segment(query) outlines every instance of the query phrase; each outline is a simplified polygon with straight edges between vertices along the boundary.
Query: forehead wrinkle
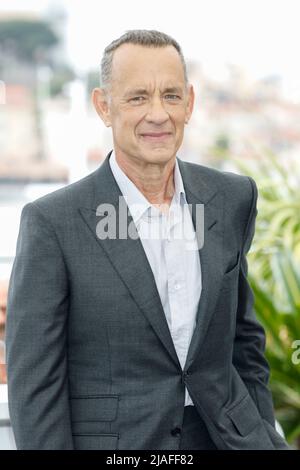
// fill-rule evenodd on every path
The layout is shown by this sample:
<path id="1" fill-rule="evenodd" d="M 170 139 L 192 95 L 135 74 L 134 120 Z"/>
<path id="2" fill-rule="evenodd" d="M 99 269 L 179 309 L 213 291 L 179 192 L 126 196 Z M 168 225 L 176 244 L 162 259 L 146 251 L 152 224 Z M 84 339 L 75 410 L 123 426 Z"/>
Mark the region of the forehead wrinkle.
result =
<path id="1" fill-rule="evenodd" d="M 135 94 L 140 95 L 149 94 L 149 90 L 151 93 L 151 89 L 156 88 L 155 86 L 153 87 L 152 85 L 148 86 L 138 86 L 140 85 L 136 86 L 129 87 L 124 91 L 124 95 L 126 96 L 130 95 L 130 96 Z M 159 88 L 160 93 L 178 93 L 183 92 L 185 86 L 177 85 L 163 84 L 165 85 L 160 85 Z"/>

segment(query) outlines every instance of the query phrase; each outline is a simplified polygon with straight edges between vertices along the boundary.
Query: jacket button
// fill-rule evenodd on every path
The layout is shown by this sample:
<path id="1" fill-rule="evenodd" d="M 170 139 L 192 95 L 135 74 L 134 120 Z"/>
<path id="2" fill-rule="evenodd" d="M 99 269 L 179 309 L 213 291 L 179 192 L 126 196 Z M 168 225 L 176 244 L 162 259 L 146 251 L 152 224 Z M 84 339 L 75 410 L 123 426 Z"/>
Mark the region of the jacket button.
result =
<path id="1" fill-rule="evenodd" d="M 181 433 L 181 429 L 178 427 L 176 427 L 171 430 L 171 435 L 174 436 L 179 436 Z"/>
<path id="2" fill-rule="evenodd" d="M 191 374 L 187 371 L 184 371 L 182 374 L 182 382 L 184 382 L 186 377 Z"/>

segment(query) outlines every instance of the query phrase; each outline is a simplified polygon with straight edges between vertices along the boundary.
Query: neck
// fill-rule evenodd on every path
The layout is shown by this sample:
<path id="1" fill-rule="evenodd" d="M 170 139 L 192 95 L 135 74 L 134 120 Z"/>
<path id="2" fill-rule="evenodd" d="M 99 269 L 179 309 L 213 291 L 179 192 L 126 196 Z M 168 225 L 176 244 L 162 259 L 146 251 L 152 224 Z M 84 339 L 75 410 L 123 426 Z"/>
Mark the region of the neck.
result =
<path id="1" fill-rule="evenodd" d="M 170 206 L 175 189 L 174 177 L 175 157 L 163 164 L 151 163 L 131 160 L 122 158 L 121 156 L 116 154 L 116 160 L 118 164 L 123 171 L 142 193 L 150 203 L 164 210 L 164 206 Z"/>

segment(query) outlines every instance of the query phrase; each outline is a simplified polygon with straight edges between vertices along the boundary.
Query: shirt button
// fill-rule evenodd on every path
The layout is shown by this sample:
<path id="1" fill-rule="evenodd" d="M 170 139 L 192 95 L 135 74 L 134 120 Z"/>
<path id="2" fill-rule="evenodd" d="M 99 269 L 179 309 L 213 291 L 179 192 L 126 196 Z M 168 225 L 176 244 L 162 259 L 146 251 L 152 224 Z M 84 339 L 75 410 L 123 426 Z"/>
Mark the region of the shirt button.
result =
<path id="1" fill-rule="evenodd" d="M 175 283 L 174 287 L 175 289 L 176 290 L 177 290 L 181 287 L 179 283 Z"/>
<path id="2" fill-rule="evenodd" d="M 178 427 L 176 427 L 171 430 L 171 435 L 175 437 L 180 436 L 181 432 L 181 429 Z"/>

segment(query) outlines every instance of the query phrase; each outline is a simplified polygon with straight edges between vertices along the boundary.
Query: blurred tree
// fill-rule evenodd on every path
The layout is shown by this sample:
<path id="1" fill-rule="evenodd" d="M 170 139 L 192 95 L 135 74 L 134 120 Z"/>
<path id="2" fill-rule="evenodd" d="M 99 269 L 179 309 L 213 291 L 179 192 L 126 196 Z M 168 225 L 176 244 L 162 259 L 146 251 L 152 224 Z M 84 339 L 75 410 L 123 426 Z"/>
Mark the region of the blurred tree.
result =
<path id="1" fill-rule="evenodd" d="M 215 140 L 212 146 L 208 149 L 210 165 L 218 169 L 222 170 L 224 161 L 230 157 L 230 148 L 231 144 L 229 135 L 224 133 L 220 133 L 220 134 L 216 136 Z"/>
<path id="2" fill-rule="evenodd" d="M 48 24 L 43 21 L 37 20 L 31 20 L 14 19 L 8 20 L 0 21 L 0 47 L 5 62 L 5 66 L 9 69 L 10 62 L 13 60 L 28 65 L 32 71 L 32 78 L 31 85 L 33 101 L 35 121 L 35 128 L 38 145 L 37 157 L 38 161 L 44 158 L 43 138 L 41 123 L 41 112 L 39 100 L 39 89 L 38 70 L 41 65 L 51 64 L 51 58 L 49 52 L 58 44 L 59 40 Z M 17 78 L 22 81 L 22 76 Z"/>
<path id="3" fill-rule="evenodd" d="M 38 148 L 36 158 L 39 160 L 43 159 L 45 155 L 43 144 L 43 137 L 41 121 L 42 116 L 40 104 L 43 87 L 39 75 L 39 70 L 46 65 L 52 68 L 52 76 L 50 80 L 49 87 L 50 95 L 54 96 L 63 91 L 64 85 L 74 78 L 74 74 L 69 66 L 54 63 L 52 51 L 59 43 L 59 38 L 51 28 L 49 24 L 40 20 L 11 19 L 13 20 L 0 21 L 0 47 L 2 58 L 2 71 L 3 79 L 9 83 L 11 79 L 17 80 L 19 84 L 26 80 L 25 73 L 23 78 L 22 73 L 18 74 L 18 66 L 23 70 L 31 71 L 29 73 L 30 80 L 22 84 L 32 90 L 35 125 L 35 131 L 38 144 Z M 5 74 L 5 70 L 9 71 L 12 67 L 14 76 L 6 79 Z"/>
<path id="4" fill-rule="evenodd" d="M 73 70 L 67 65 L 60 65 L 56 67 L 55 66 L 54 72 L 51 78 L 49 85 L 50 89 L 49 88 L 50 96 L 54 97 L 58 95 L 64 95 L 65 87 L 69 82 L 74 80 L 76 77 L 76 75 Z"/>
<path id="5" fill-rule="evenodd" d="M 298 161 L 280 162 L 279 158 L 270 151 L 266 150 L 252 162 L 242 160 L 238 158 L 230 158 L 231 163 L 235 163 L 238 172 L 252 176 L 257 184 L 259 194 L 255 236 L 248 256 L 249 262 L 249 278 L 254 292 L 256 313 L 266 329 L 267 339 L 266 353 L 271 369 L 270 385 L 272 389 L 277 418 L 282 426 L 288 441 L 300 449 L 300 363 L 294 359 L 295 346 L 300 342 L 300 198 L 299 190 L 300 176 Z"/>
<path id="6" fill-rule="evenodd" d="M 0 21 L 0 45 L 3 51 L 8 55 L 12 54 L 17 58 L 22 61 L 30 62 L 32 64 L 49 61 L 48 51 L 58 44 L 59 40 L 48 24 L 45 22 L 37 20 L 17 20 L 10 20 Z"/>

